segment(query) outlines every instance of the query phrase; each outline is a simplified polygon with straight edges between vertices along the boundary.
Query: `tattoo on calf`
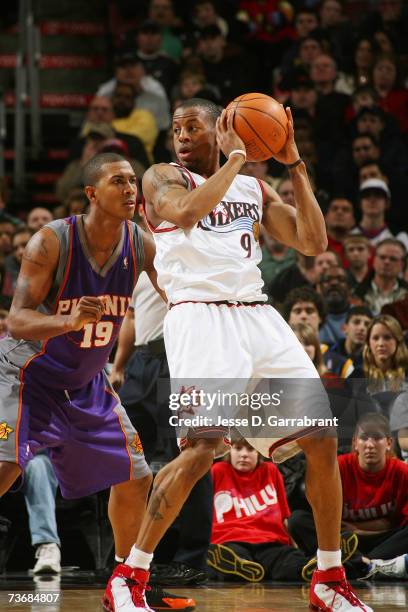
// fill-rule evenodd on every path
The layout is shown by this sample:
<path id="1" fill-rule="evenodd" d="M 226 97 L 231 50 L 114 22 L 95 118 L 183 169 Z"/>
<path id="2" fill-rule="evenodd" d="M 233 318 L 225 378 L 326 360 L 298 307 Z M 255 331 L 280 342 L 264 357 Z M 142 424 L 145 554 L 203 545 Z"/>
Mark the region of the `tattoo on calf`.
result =
<path id="1" fill-rule="evenodd" d="M 158 487 L 153 487 L 153 488 L 148 509 L 150 515 L 154 521 L 162 520 L 163 516 L 160 511 L 160 506 L 163 500 L 165 506 L 165 510 L 171 508 L 171 505 L 166 498 L 166 495 L 164 490 Z"/>

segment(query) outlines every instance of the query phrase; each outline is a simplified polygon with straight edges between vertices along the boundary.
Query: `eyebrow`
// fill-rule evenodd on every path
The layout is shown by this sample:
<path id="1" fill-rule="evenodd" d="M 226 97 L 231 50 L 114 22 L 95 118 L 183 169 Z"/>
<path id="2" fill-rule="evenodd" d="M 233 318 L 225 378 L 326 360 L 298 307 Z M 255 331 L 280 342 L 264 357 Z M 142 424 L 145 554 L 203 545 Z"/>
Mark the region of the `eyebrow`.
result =
<path id="1" fill-rule="evenodd" d="M 127 174 L 123 173 L 119 174 L 111 175 L 110 180 L 117 178 L 127 178 L 125 177 L 132 178 L 137 178 L 135 174 Z"/>
<path id="2" fill-rule="evenodd" d="M 194 113 L 189 113 L 181 115 L 175 116 L 173 118 L 173 122 L 178 120 L 185 119 L 196 119 L 199 117 L 199 113 L 197 112 L 192 112 Z"/>

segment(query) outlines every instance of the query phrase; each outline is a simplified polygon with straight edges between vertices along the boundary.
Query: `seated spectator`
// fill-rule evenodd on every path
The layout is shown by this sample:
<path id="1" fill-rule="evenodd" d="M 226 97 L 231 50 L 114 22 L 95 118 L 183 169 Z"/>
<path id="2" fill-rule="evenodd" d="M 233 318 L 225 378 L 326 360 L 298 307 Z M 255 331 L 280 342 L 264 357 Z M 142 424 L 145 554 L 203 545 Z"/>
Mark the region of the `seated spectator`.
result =
<path id="1" fill-rule="evenodd" d="M 296 11 L 294 23 L 297 36 L 297 40 L 294 41 L 284 55 L 280 67 L 283 74 L 287 73 L 293 66 L 299 50 L 299 42 L 305 38 L 310 34 L 317 29 L 319 25 L 319 21 L 317 13 L 311 8 L 304 6 L 302 6 Z"/>
<path id="2" fill-rule="evenodd" d="M 267 233 L 262 226 L 261 232 L 262 238 L 262 259 L 259 265 L 265 285 L 269 286 L 281 271 L 289 267 L 295 263 L 296 258 L 295 251 L 291 248 L 281 243 Z M 242 169 L 242 173 L 254 176 L 259 179 L 265 180 L 271 184 L 272 178 L 266 174 L 268 166 L 266 162 L 247 162 Z M 292 181 L 289 179 L 282 179 L 277 187 L 277 191 L 283 202 L 294 206 L 294 193 Z"/>
<path id="3" fill-rule="evenodd" d="M 166 130 L 170 124 L 169 103 L 164 89 L 160 82 L 150 76 L 146 75 L 142 60 L 134 53 L 124 53 L 116 59 L 115 77 L 109 81 L 101 85 L 98 90 L 96 95 L 112 97 L 119 82 L 133 87 L 133 102 L 132 106 L 136 109 L 148 111 L 154 116 L 157 126 L 159 130 Z"/>
<path id="4" fill-rule="evenodd" d="M 346 110 L 350 102 L 349 96 L 335 90 L 335 85 L 338 74 L 336 62 L 332 56 L 327 54 L 322 54 L 313 60 L 310 71 L 310 76 L 315 85 L 316 90 L 318 94 L 318 99 L 316 107 L 316 137 L 325 142 L 329 142 L 336 149 L 344 137 L 344 130 L 346 115 Z"/>
<path id="5" fill-rule="evenodd" d="M 112 123 L 113 128 L 117 131 L 126 134 L 139 138 L 143 143 L 150 161 L 153 162 L 153 149 L 158 136 L 158 126 L 154 116 L 150 111 L 143 108 L 135 108 L 133 103 L 135 92 L 133 86 L 130 84 L 119 82 L 116 85 L 112 95 L 112 103 L 115 117 Z"/>
<path id="6" fill-rule="evenodd" d="M 367 406 L 371 412 L 374 408 L 388 417 L 394 411 L 394 404 L 399 394 L 407 388 L 408 351 L 402 331 L 398 321 L 389 315 L 380 315 L 374 318 L 368 330 L 366 343 L 363 352 L 363 363 L 362 368 L 356 368 L 350 378 L 353 390 L 354 406 L 355 414 L 360 415 L 367 411 Z M 404 429 L 406 425 L 402 418 L 394 420 L 393 431 L 398 437 L 400 428 Z"/>
<path id="7" fill-rule="evenodd" d="M 92 127 L 83 143 L 83 147 L 79 158 L 72 160 L 66 167 L 63 173 L 58 180 L 56 184 L 56 194 L 60 202 L 64 202 L 69 195 L 72 189 L 79 189 L 82 185 L 82 170 L 86 163 L 100 151 L 104 143 L 107 139 L 107 133 L 111 133 L 111 128 L 106 124 L 93 124 Z"/>
<path id="8" fill-rule="evenodd" d="M 163 34 L 160 27 L 155 21 L 147 20 L 141 24 L 136 33 L 134 33 L 130 40 L 131 50 L 133 50 L 136 42 L 136 52 L 143 64 L 145 73 L 161 83 L 166 92 L 168 99 L 170 99 L 171 90 L 178 76 L 179 68 L 178 63 L 171 58 L 162 51 Z"/>
<path id="9" fill-rule="evenodd" d="M 333 266 L 321 275 L 318 287 L 319 292 L 325 301 L 327 312 L 325 321 L 321 328 L 319 333 L 321 342 L 330 346 L 343 339 L 344 335 L 343 327 L 346 320 L 351 303 L 350 287 L 346 270 L 339 266 Z"/>
<path id="10" fill-rule="evenodd" d="M 315 117 L 316 113 L 317 95 L 313 82 L 310 78 L 306 70 L 299 68 L 287 74 L 280 84 L 280 88 L 284 89 L 289 91 L 289 97 L 284 104 L 290 106 L 295 113 L 296 118 L 296 111 L 304 111 L 312 121 Z M 299 135 L 297 130 L 297 140 Z M 296 124 L 298 128 L 298 122 Z"/>
<path id="11" fill-rule="evenodd" d="M 348 271 L 350 286 L 353 290 L 366 280 L 370 274 L 369 262 L 371 254 L 371 248 L 369 240 L 363 235 L 356 234 L 347 236 L 344 241 L 344 256 L 348 266 L 347 272 Z"/>
<path id="12" fill-rule="evenodd" d="M 343 65 L 349 63 L 349 56 L 353 41 L 353 34 L 351 25 L 347 17 L 344 12 L 344 4 L 339 0 L 323 0 L 320 4 L 319 8 L 320 26 L 320 30 L 325 38 L 329 41 L 331 51 L 338 62 Z"/>
<path id="13" fill-rule="evenodd" d="M 373 313 L 375 315 L 379 314 L 383 306 L 394 302 L 403 298 L 408 292 L 408 283 L 400 277 L 404 270 L 406 261 L 406 250 L 402 242 L 394 238 L 387 238 L 378 244 L 376 250 L 373 262 L 373 271 L 367 278 L 354 289 L 354 295 L 363 300 Z"/>
<path id="14" fill-rule="evenodd" d="M 314 365 L 317 371 L 322 378 L 331 376 L 333 373 L 329 371 L 324 362 L 318 333 L 307 323 L 298 323 L 292 326 L 292 328 Z"/>
<path id="15" fill-rule="evenodd" d="M 282 312 L 283 316 L 290 326 L 293 327 L 298 324 L 302 323 L 310 325 L 315 332 L 318 332 L 319 328 L 324 321 L 326 315 L 324 302 L 320 294 L 313 289 L 305 286 L 296 288 L 289 292 L 282 308 Z"/>
<path id="16" fill-rule="evenodd" d="M 82 189 L 72 190 L 65 202 L 66 208 L 66 216 L 79 215 L 84 214 L 89 204 L 88 198 L 87 197 Z"/>
<path id="17" fill-rule="evenodd" d="M 204 28 L 201 32 L 197 41 L 196 49 L 196 53 L 201 62 L 202 68 L 207 84 L 215 87 L 222 105 L 225 106 L 236 97 L 246 91 L 250 91 L 253 77 L 253 69 L 248 63 L 249 61 L 248 56 L 240 55 L 235 58 L 228 57 L 225 51 L 226 47 L 226 40 L 220 29 L 215 24 Z"/>
<path id="18" fill-rule="evenodd" d="M 386 238 L 392 238 L 393 234 L 386 224 L 385 219 L 386 210 L 390 205 L 390 199 L 391 195 L 387 184 L 383 181 L 379 179 L 369 179 L 360 185 L 360 207 L 362 215 L 361 219 L 358 225 L 350 231 L 353 234 L 362 234 L 368 238 L 372 246 L 376 246 Z"/>
<path id="19" fill-rule="evenodd" d="M 339 151 L 335 158 L 334 162 L 330 159 L 331 181 L 330 190 L 338 193 L 342 193 L 354 203 L 359 193 L 359 181 L 358 179 L 359 169 L 366 160 L 379 162 L 382 152 L 376 138 L 371 133 L 355 135 L 346 147 Z"/>
<path id="20" fill-rule="evenodd" d="M 389 315 L 379 315 L 374 317 L 367 331 L 367 337 L 363 352 L 363 363 L 361 369 L 356 369 L 353 373 L 353 378 L 365 378 L 366 391 L 371 395 L 388 391 L 396 393 L 402 391 L 406 386 L 408 363 L 408 350 L 402 330 L 397 320 Z"/>
<path id="21" fill-rule="evenodd" d="M 180 75 L 178 82 L 174 87 L 173 83 L 173 93 L 172 97 L 173 111 L 179 100 L 184 100 L 196 97 L 199 91 L 208 86 L 204 73 L 188 69 L 183 71 Z M 215 88 L 213 92 L 216 92 Z"/>
<path id="22" fill-rule="evenodd" d="M 408 503 L 406 493 L 408 485 L 408 466 L 391 455 L 392 439 L 388 421 L 385 417 L 377 413 L 366 413 L 357 423 L 352 443 L 352 452 L 338 457 L 343 491 L 342 529 L 358 535 L 358 551 L 345 565 L 347 576 L 351 578 L 369 577 L 377 573 L 391 577 L 408 578 L 404 560 L 395 560 L 405 554 L 408 544 Z M 317 545 L 312 515 L 306 511 L 296 510 L 289 519 L 289 530 L 292 536 L 306 554 L 312 554 Z"/>
<path id="23" fill-rule="evenodd" d="M 197 0 L 194 4 L 193 17 L 193 22 L 196 27 L 201 30 L 208 26 L 215 25 L 221 30 L 223 36 L 227 37 L 228 35 L 229 29 L 227 21 L 220 16 L 217 12 L 216 5 L 213 0 Z"/>
<path id="24" fill-rule="evenodd" d="M 361 37 L 353 46 L 353 55 L 351 65 L 351 71 L 347 74 L 341 91 L 350 95 L 353 95 L 357 89 L 369 85 L 371 81 L 371 70 L 374 59 L 374 48 L 373 43 L 369 38 Z"/>
<path id="25" fill-rule="evenodd" d="M 374 106 L 378 104 L 378 95 L 371 85 L 361 85 L 353 91 L 351 101 L 351 105 L 347 111 L 347 118 L 351 120 L 355 117 L 362 108 L 366 108 Z"/>
<path id="26" fill-rule="evenodd" d="M 269 286 L 265 288 L 268 295 L 273 302 L 277 304 L 282 304 L 287 296 L 288 292 L 295 288 L 305 286 L 313 287 L 317 279 L 314 263 L 314 257 L 308 257 L 296 251 L 296 259 L 295 263 L 289 266 L 280 272 L 278 274 Z"/>
<path id="27" fill-rule="evenodd" d="M 270 285 L 279 274 L 282 271 L 293 265 L 296 259 L 296 256 L 294 250 L 279 242 L 269 234 L 262 228 L 261 232 L 262 240 L 262 259 L 259 265 L 265 286 Z"/>
<path id="28" fill-rule="evenodd" d="M 402 133 L 408 132 L 407 106 L 408 98 L 408 91 L 400 87 L 398 81 L 398 72 L 395 59 L 392 55 L 382 54 L 377 57 L 373 65 L 372 78 L 373 85 L 379 96 L 379 105 L 387 112 L 393 115 L 398 120 Z"/>
<path id="29" fill-rule="evenodd" d="M 366 181 L 370 179 L 379 179 L 387 183 L 388 183 L 388 178 L 384 173 L 380 164 L 378 161 L 368 159 L 360 165 L 359 170 L 358 179 L 359 177 L 359 185 Z"/>
<path id="30" fill-rule="evenodd" d="M 14 233 L 15 229 L 15 224 L 1 213 L 0 216 L 0 263 L 4 262 L 4 258 L 12 252 L 12 237 Z"/>
<path id="31" fill-rule="evenodd" d="M 33 574 L 59 574 L 61 570 L 61 557 L 60 548 L 61 544 L 57 530 L 55 500 L 58 484 L 51 462 L 46 454 L 39 453 L 27 464 L 24 474 L 23 484 L 21 489 L 24 495 L 27 509 L 32 546 L 36 548 L 35 556 L 37 560 L 33 570 Z"/>
<path id="32" fill-rule="evenodd" d="M 24 251 L 26 246 L 33 235 L 34 231 L 26 226 L 20 225 L 22 226 L 17 227 L 12 239 L 12 253 L 5 260 L 4 265 L 5 273 L 2 291 L 3 295 L 12 297 L 15 291 L 17 279 L 20 269 Z"/>
<path id="33" fill-rule="evenodd" d="M 408 465 L 408 391 L 401 392 L 392 404 L 390 416 L 390 425 L 392 433 L 396 435 L 400 449 L 401 457 L 404 462 Z"/>
<path id="34" fill-rule="evenodd" d="M 328 249 L 337 253 L 340 257 L 344 266 L 345 260 L 343 242 L 348 234 L 355 224 L 354 212 L 352 203 L 346 198 L 336 197 L 331 199 L 325 214 L 326 229 L 328 240 Z"/>
<path id="35" fill-rule="evenodd" d="M 251 582 L 258 582 L 265 578 L 284 581 L 301 579 L 303 568 L 309 560 L 301 551 L 291 545 L 286 526 L 290 511 L 287 503 L 283 479 L 277 467 L 270 462 L 263 462 L 259 453 L 242 438 L 233 442 L 228 459 L 214 464 L 211 470 L 214 488 L 214 507 L 211 543 L 208 553 L 208 565 L 225 578 Z"/>
<path id="36" fill-rule="evenodd" d="M 125 142 L 128 148 L 130 160 L 137 160 L 145 169 L 149 166 L 149 162 L 144 145 L 140 139 L 136 137 L 116 131 L 111 124 L 114 119 L 114 115 L 111 98 L 104 96 L 95 96 L 91 101 L 87 112 L 86 119 L 82 126 L 79 136 L 70 144 L 70 159 L 76 159 L 80 157 L 83 147 L 85 138 L 92 132 L 99 131 L 104 131 L 105 137 L 109 139 L 114 138 L 118 138 Z"/>
<path id="37" fill-rule="evenodd" d="M 158 24 L 161 28 L 162 40 L 161 50 L 167 54 L 171 58 L 177 62 L 181 59 L 183 48 L 178 31 L 180 25 L 180 21 L 175 12 L 173 0 L 150 0 L 149 5 L 148 18 Z"/>
<path id="38" fill-rule="evenodd" d="M 42 228 L 45 225 L 53 220 L 53 216 L 51 212 L 47 208 L 41 207 L 35 207 L 29 211 L 27 218 L 27 226 L 35 232 Z"/>
<path id="39" fill-rule="evenodd" d="M 344 325 L 344 332 L 345 338 L 335 343 L 326 354 L 336 353 L 349 360 L 353 363 L 353 368 L 362 368 L 362 356 L 367 337 L 367 332 L 370 324 L 373 317 L 371 312 L 366 306 L 356 306 L 349 309 Z"/>

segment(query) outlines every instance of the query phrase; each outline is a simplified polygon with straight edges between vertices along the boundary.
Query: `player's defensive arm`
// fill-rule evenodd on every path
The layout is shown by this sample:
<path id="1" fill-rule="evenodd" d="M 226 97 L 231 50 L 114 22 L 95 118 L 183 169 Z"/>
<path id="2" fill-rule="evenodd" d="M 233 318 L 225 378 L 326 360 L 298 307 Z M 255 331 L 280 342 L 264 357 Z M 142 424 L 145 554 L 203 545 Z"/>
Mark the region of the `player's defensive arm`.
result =
<path id="1" fill-rule="evenodd" d="M 266 205 L 263 220 L 265 227 L 270 234 L 281 242 L 297 250 L 306 255 L 316 255 L 327 250 L 327 237 L 324 217 L 311 187 L 304 162 L 303 161 L 288 171 L 293 184 L 296 209 L 283 203 L 274 189 L 263 182 L 266 196 Z M 293 120 L 290 109 L 286 108 L 289 132 L 287 142 L 281 151 L 274 156 L 279 162 L 289 165 L 299 160 L 299 153 L 294 138 Z"/>
<path id="2" fill-rule="evenodd" d="M 119 389 L 124 382 L 124 376 L 126 364 L 133 352 L 135 341 L 135 326 L 134 319 L 135 315 L 133 307 L 129 307 L 127 311 L 119 333 L 118 344 L 112 369 L 112 371 L 109 377 L 111 384 L 115 389 Z"/>
<path id="3" fill-rule="evenodd" d="M 158 218 L 167 220 L 184 229 L 190 229 L 201 219 L 211 212 L 223 197 L 245 161 L 245 156 L 237 154 L 233 154 L 228 161 L 200 186 L 189 192 L 187 183 L 177 168 L 164 164 L 153 165 L 144 175 L 142 183 L 144 196 L 147 202 L 153 205 L 154 211 Z M 217 122 L 216 130 L 218 144 L 227 157 L 231 151 L 239 149 L 245 151 L 245 145 L 232 128 L 233 113 L 226 117 L 225 110 Z"/>
<path id="4" fill-rule="evenodd" d="M 103 302 L 97 297 L 82 297 L 70 315 L 48 315 L 37 311 L 38 306 L 45 300 L 50 290 L 58 263 L 60 250 L 58 238 L 50 228 L 43 228 L 32 237 L 26 247 L 24 254 L 13 300 L 8 320 L 8 327 L 11 334 L 15 339 L 34 340 L 45 340 L 72 331 L 80 330 L 85 323 L 99 321 L 103 311 Z"/>

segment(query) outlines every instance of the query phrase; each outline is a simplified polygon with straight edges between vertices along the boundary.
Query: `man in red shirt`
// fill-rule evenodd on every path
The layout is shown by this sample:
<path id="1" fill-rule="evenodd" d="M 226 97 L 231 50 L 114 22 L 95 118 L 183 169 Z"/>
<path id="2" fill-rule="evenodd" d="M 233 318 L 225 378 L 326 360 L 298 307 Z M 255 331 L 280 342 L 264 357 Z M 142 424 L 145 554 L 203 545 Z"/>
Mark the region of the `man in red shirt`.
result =
<path id="1" fill-rule="evenodd" d="M 401 578 L 408 578 L 408 497 L 408 465 L 391 455 L 392 439 L 388 419 L 379 413 L 365 413 L 357 423 L 353 439 L 351 452 L 338 457 L 343 493 L 342 528 L 354 532 L 358 536 L 360 556 L 356 555 L 345 564 L 348 578 L 364 577 L 369 577 L 376 573 Z M 290 523 L 290 532 L 299 545 L 306 551 L 314 550 L 316 542 L 312 517 L 308 518 L 302 511 L 296 511 L 292 516 Z"/>

